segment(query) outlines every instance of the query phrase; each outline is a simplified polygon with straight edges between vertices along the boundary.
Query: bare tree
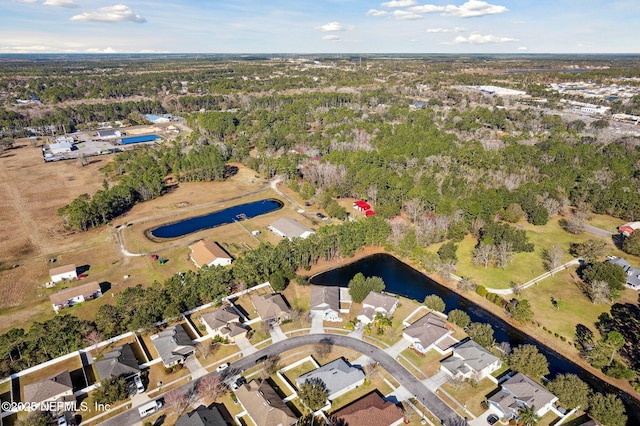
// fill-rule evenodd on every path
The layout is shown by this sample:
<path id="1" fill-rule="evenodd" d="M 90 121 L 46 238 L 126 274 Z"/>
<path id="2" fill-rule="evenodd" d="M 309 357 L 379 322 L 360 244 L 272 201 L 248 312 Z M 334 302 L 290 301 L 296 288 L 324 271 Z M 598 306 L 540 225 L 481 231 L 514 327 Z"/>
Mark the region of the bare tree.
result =
<path id="1" fill-rule="evenodd" d="M 441 262 L 439 266 L 438 271 L 443 278 L 446 279 L 451 279 L 451 275 L 455 272 L 456 269 L 454 264 L 451 262 Z"/>
<path id="2" fill-rule="evenodd" d="M 485 222 L 482 218 L 478 217 L 477 217 L 472 220 L 470 231 L 472 235 L 476 238 L 478 238 L 480 234 L 481 229 L 485 226 Z"/>
<path id="3" fill-rule="evenodd" d="M 595 281 L 587 285 L 587 290 L 589 297 L 593 304 L 604 304 L 610 302 L 610 288 L 609 284 L 605 281 Z"/>
<path id="4" fill-rule="evenodd" d="M 264 369 L 267 374 L 267 375 L 271 375 L 275 373 L 276 371 L 280 369 L 280 357 L 279 355 L 275 355 L 268 358 L 264 361 Z"/>
<path id="5" fill-rule="evenodd" d="M 206 375 L 199 380 L 197 387 L 197 391 L 201 397 L 210 397 L 214 400 L 218 399 L 225 391 L 225 386 L 220 377 L 221 376 L 210 375 Z"/>
<path id="6" fill-rule="evenodd" d="M 584 232 L 586 227 L 586 214 L 583 212 L 577 211 L 567 219 L 561 221 L 561 226 L 568 232 L 574 234 L 580 234 Z"/>
<path id="7" fill-rule="evenodd" d="M 408 216 L 412 223 L 416 223 L 419 217 L 423 214 L 425 209 L 423 202 L 419 199 L 412 199 L 404 203 L 404 208 Z"/>
<path id="8" fill-rule="evenodd" d="M 496 266 L 501 268 L 505 268 L 512 260 L 513 256 L 512 244 L 504 241 L 495 246 L 495 252 Z"/>
<path id="9" fill-rule="evenodd" d="M 562 258 L 565 253 L 563 249 L 557 244 L 552 246 L 548 249 L 543 249 L 542 255 L 545 267 L 549 272 L 560 266 L 562 261 Z"/>
<path id="10" fill-rule="evenodd" d="M 475 291 L 477 284 L 473 281 L 470 279 L 466 277 L 462 277 L 460 281 L 457 284 L 457 288 L 463 292 L 468 291 Z"/>
<path id="11" fill-rule="evenodd" d="M 200 342 L 198 342 L 195 346 L 196 352 L 205 359 L 211 354 L 212 350 L 212 343 L 208 340 Z"/>
<path id="12" fill-rule="evenodd" d="M 510 287 L 514 295 L 520 295 L 522 292 L 521 283 L 520 283 L 512 281 L 510 283 Z"/>
<path id="13" fill-rule="evenodd" d="M 85 341 L 91 345 L 94 345 L 94 351 L 97 347 L 97 344 L 103 341 L 103 333 L 100 332 L 96 330 L 92 330 L 85 338 Z"/>
<path id="14" fill-rule="evenodd" d="M 176 414 L 180 414 L 191 404 L 193 395 L 190 393 L 180 388 L 171 391 L 165 395 L 164 399 L 165 405 L 169 411 Z"/>
<path id="15" fill-rule="evenodd" d="M 314 346 L 314 350 L 317 356 L 324 359 L 325 358 L 332 352 L 333 345 L 333 341 L 331 339 L 325 338 L 316 343 Z"/>
<path id="16" fill-rule="evenodd" d="M 493 245 L 485 244 L 482 243 L 474 249 L 473 256 L 473 263 L 477 265 L 483 265 L 485 269 L 486 269 L 494 257 L 495 250 Z"/>
<path id="17" fill-rule="evenodd" d="M 377 186 L 373 185 L 372 185 L 367 188 L 367 195 L 369 203 L 374 207 L 377 205 L 378 190 Z"/>
<path id="18" fill-rule="evenodd" d="M 512 349 L 510 343 L 507 341 L 503 341 L 505 342 L 501 342 L 497 347 L 498 351 L 502 353 L 504 357 L 508 356 L 511 352 Z"/>
<path id="19" fill-rule="evenodd" d="M 366 381 L 367 379 L 370 383 L 371 382 L 373 375 L 377 372 L 378 366 L 378 362 L 374 362 L 374 363 L 367 364 L 362 367 L 365 375 Z"/>

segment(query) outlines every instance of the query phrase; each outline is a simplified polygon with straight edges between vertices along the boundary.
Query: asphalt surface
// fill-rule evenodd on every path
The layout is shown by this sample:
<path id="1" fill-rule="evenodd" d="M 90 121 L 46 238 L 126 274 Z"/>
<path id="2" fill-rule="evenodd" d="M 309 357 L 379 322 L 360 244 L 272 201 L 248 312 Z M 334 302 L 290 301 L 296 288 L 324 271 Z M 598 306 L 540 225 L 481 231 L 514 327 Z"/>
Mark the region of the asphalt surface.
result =
<path id="1" fill-rule="evenodd" d="M 382 350 L 368 343 L 348 336 L 329 334 L 314 334 L 294 337 L 272 344 L 265 348 L 232 363 L 223 374 L 239 374 L 255 366 L 257 361 L 267 357 L 271 357 L 302 346 L 314 344 L 323 339 L 328 339 L 336 346 L 348 348 L 356 351 L 373 359 L 399 382 L 436 416 L 447 423 L 461 420 L 460 416 L 433 393 L 417 378 L 407 370 L 397 361 Z M 132 425 L 145 420 L 140 418 L 137 405 L 131 409 L 100 424 L 110 426 Z M 197 382 L 191 382 L 181 387 L 185 391 L 193 389 Z M 219 375 L 220 373 L 208 373 L 214 375 Z M 161 398 L 165 395 L 160 395 L 156 400 Z"/>

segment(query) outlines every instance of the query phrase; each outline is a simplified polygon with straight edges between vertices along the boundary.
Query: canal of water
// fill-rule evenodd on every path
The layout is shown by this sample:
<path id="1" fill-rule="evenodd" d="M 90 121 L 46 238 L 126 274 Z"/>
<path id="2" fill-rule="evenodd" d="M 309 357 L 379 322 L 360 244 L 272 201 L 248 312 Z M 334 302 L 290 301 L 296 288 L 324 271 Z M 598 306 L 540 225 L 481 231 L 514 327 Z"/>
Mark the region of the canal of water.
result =
<path id="1" fill-rule="evenodd" d="M 550 378 L 560 373 L 571 373 L 577 375 L 591 386 L 595 391 L 618 394 L 625 402 L 629 418 L 628 425 L 640 425 L 640 402 L 606 382 L 598 378 L 570 360 L 547 347 L 483 308 L 473 303 L 456 293 L 432 280 L 423 274 L 388 254 L 375 254 L 352 263 L 317 275 L 311 278 L 311 284 L 334 286 L 346 286 L 356 273 L 362 273 L 365 277 L 376 276 L 380 277 L 384 280 L 386 287 L 385 291 L 416 300 L 421 303 L 429 294 L 435 294 L 442 298 L 446 305 L 446 313 L 456 308 L 467 312 L 473 322 L 490 323 L 494 330 L 494 336 L 497 342 L 508 341 L 512 347 L 527 343 L 536 345 L 549 362 Z"/>

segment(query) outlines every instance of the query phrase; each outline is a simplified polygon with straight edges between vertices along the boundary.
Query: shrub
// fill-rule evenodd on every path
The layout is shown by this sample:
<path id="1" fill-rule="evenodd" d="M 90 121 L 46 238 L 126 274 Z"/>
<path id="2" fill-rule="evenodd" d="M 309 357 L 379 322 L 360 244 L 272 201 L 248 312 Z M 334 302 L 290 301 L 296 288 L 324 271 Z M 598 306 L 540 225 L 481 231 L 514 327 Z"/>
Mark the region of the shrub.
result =
<path id="1" fill-rule="evenodd" d="M 488 295 L 488 290 L 483 286 L 482 285 L 478 285 L 476 288 L 476 293 L 482 297 L 486 297 L 487 293 Z"/>

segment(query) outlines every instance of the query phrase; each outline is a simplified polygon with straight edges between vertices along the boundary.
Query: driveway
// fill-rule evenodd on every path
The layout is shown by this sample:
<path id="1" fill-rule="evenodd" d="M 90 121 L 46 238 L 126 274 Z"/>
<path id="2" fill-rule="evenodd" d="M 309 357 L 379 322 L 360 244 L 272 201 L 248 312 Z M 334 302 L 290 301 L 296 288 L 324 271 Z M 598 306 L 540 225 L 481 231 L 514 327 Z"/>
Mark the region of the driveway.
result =
<path id="1" fill-rule="evenodd" d="M 192 379 L 197 379 L 207 374 L 208 374 L 207 370 L 203 368 L 201 364 L 195 355 L 192 355 L 186 358 L 185 365 L 189 370 L 191 374 Z"/>
<path id="2" fill-rule="evenodd" d="M 235 342 L 238 347 L 241 351 L 244 357 L 245 356 L 246 356 L 256 352 L 257 350 L 250 342 L 246 336 L 239 336 L 235 337 Z"/>
<path id="3" fill-rule="evenodd" d="M 434 392 L 449 380 L 451 377 L 442 371 L 440 371 L 433 376 L 422 381 L 428 389 Z"/>
<path id="4" fill-rule="evenodd" d="M 407 340 L 403 338 L 402 338 L 392 346 L 385 349 L 384 351 L 388 354 L 394 358 L 397 358 L 400 354 L 402 352 L 410 346 L 412 344 Z"/>
<path id="5" fill-rule="evenodd" d="M 270 329 L 270 333 L 272 340 L 273 343 L 288 339 L 287 338 L 287 337 L 282 331 L 279 324 L 275 323 L 273 323 Z"/>
<path id="6" fill-rule="evenodd" d="M 322 334 L 324 333 L 324 329 L 323 324 L 324 323 L 322 315 L 316 314 L 317 315 L 312 315 L 312 320 L 310 334 Z"/>

